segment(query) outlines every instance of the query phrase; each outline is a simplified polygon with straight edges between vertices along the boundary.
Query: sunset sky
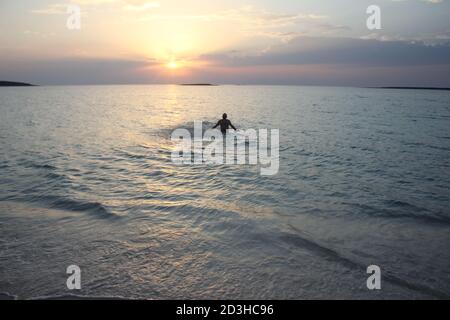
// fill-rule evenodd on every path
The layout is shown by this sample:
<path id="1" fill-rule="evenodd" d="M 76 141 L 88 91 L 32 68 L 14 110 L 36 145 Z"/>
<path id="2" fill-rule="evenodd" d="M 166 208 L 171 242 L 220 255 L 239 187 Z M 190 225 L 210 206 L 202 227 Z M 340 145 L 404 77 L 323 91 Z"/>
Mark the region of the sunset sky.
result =
<path id="1" fill-rule="evenodd" d="M 290 84 L 380 86 L 396 85 L 403 86 L 450 86 L 450 0 L 263 0 L 161 0 L 157 1 L 137 0 L 69 0 L 64 1 L 36 0 L 0 0 L 0 80 L 24 81 L 39 84 L 119 84 L 205 82 L 243 84 Z M 366 27 L 367 7 L 374 3 L 381 7 L 382 29 L 373 31 Z M 81 13 L 81 30 L 69 30 L 66 25 L 69 14 L 66 7 L 71 4 L 79 5 Z"/>

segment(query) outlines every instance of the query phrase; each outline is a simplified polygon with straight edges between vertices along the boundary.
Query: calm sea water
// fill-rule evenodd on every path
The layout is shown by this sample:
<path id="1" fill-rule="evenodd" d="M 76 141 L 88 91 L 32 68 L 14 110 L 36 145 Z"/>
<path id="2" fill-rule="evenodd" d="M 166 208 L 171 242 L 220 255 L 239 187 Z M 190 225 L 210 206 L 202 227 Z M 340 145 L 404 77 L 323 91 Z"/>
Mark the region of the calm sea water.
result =
<path id="1" fill-rule="evenodd" d="M 66 267 L 74 263 L 82 268 L 82 289 L 74 294 L 88 297 L 165 298 L 209 298 L 216 299 L 249 298 L 303 299 L 314 298 L 450 298 L 450 92 L 345 88 L 269 86 L 182 87 L 178 86 L 80 86 L 65 87 L 0 88 L 0 293 L 21 298 L 58 297 L 74 293 L 66 289 Z M 224 111 L 238 128 L 280 128 L 280 170 L 276 176 L 261 177 L 258 167 L 249 165 L 219 166 L 176 166 L 169 160 L 173 146 L 168 137 L 175 128 L 191 129 L 193 120 L 202 120 L 209 126 L 215 123 Z M 366 286 L 366 267 L 372 264 L 378 265 L 382 272 L 382 290 L 370 292 Z"/>

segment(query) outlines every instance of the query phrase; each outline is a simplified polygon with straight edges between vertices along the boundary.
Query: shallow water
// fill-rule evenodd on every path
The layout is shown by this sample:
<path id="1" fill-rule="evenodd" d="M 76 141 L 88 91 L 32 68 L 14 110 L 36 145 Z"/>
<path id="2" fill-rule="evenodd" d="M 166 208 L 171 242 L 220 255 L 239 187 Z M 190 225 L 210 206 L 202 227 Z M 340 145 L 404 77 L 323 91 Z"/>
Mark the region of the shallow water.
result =
<path id="1" fill-rule="evenodd" d="M 261 86 L 183 87 L 179 86 L 80 86 L 72 87 L 0 88 L 0 295 L 22 298 L 61 297 L 75 293 L 66 289 L 66 267 L 74 263 L 82 268 L 82 289 L 77 295 L 93 297 L 160 298 L 258 298 L 295 299 L 322 298 L 450 298 L 450 292 L 450 102 L 450 92 L 348 88 Z M 209 127 L 226 111 L 234 124 L 239 128 L 280 128 L 280 170 L 276 176 L 261 176 L 257 165 L 177 166 L 171 162 L 172 144 L 168 138 L 175 128 L 192 129 L 193 120 L 201 120 Z M 382 291 L 369 291 L 366 286 L 366 267 L 372 264 L 380 266 L 382 273 Z"/>

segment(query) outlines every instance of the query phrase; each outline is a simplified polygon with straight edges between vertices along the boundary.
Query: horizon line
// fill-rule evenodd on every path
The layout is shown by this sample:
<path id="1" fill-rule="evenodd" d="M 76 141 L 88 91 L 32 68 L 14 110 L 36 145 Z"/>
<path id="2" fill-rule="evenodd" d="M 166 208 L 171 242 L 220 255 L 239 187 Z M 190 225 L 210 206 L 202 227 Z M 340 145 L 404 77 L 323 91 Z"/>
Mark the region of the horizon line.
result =
<path id="1" fill-rule="evenodd" d="M 21 84 L 30 87 L 41 87 L 64 86 L 149 86 L 156 85 L 161 86 L 165 85 L 170 86 L 205 86 L 209 87 L 226 86 L 280 86 L 313 87 L 357 88 L 376 89 L 394 89 L 427 90 L 450 90 L 450 87 L 441 86 L 419 86 L 415 85 L 411 86 L 388 85 L 378 86 L 360 86 L 354 85 L 312 84 L 295 84 L 267 83 L 263 84 L 257 83 L 185 83 L 99 83 L 91 84 L 87 83 L 83 84 L 36 84 L 14 81 L 6 81 L 0 80 L 0 82 L 8 82 Z"/>

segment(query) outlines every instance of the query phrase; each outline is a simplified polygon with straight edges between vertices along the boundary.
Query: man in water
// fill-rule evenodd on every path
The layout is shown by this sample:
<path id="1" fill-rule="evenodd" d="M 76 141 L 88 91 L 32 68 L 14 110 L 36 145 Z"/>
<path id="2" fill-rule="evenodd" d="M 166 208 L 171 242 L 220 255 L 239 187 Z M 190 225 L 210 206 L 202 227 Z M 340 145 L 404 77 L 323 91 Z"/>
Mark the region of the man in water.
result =
<path id="1" fill-rule="evenodd" d="M 226 134 L 226 132 L 229 128 L 231 126 L 236 132 L 236 128 L 232 125 L 231 121 L 227 119 L 227 115 L 228 114 L 224 113 L 221 120 L 217 121 L 219 122 L 212 128 L 214 129 L 218 127 L 220 124 L 220 129 L 222 133 L 222 134 Z"/>

